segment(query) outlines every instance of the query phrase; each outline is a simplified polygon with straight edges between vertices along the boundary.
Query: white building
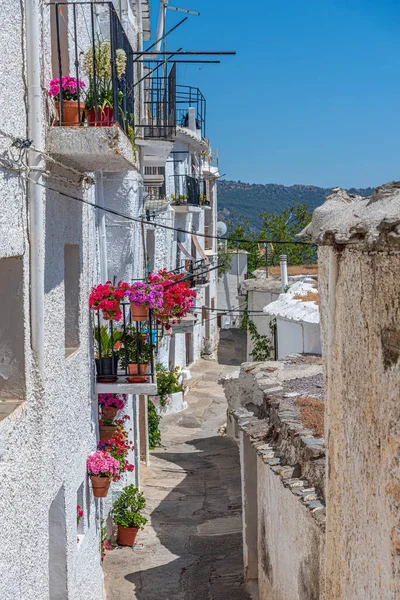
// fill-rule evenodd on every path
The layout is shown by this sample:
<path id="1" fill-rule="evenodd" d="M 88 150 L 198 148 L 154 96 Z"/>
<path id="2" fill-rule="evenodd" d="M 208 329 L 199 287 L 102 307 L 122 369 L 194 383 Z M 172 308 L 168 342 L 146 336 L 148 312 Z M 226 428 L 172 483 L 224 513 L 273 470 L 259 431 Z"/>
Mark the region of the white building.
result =
<path id="1" fill-rule="evenodd" d="M 287 291 L 283 293 L 274 301 L 265 306 L 264 313 L 270 317 L 276 318 L 277 343 L 277 359 L 293 354 L 321 354 L 319 299 L 318 291 L 315 286 L 315 280 L 308 277 L 294 282 Z"/>
<path id="2" fill-rule="evenodd" d="M 191 245 L 196 234 L 215 230 L 217 172 L 204 160 L 186 174 L 207 182 L 208 202 L 193 212 L 166 205 L 147 226 L 139 221 L 148 219 L 152 210 L 147 174 L 152 175 L 151 167 L 164 169 L 172 148 L 189 147 L 193 153 L 209 153 L 208 144 L 198 132 L 189 133 L 190 127 L 175 127 L 176 123 L 164 118 L 164 133 L 155 128 L 151 103 L 152 91 L 148 78 L 139 83 L 146 73 L 142 63 L 133 63 L 134 54 L 149 37 L 148 0 L 115 2 L 115 9 L 104 3 L 43 4 L 35 0 L 5 0 L 2 7 L 3 27 L 0 42 L 2 69 L 0 132 L 0 294 L 2 310 L 0 320 L 0 464 L 2 471 L 0 493 L 3 501 L 0 522 L 4 542 L 0 551 L 0 597 L 4 600 L 52 599 L 97 600 L 103 597 L 100 552 L 101 518 L 106 519 L 113 499 L 125 483 L 139 483 L 139 394 L 155 394 L 155 384 L 111 386 L 107 391 L 128 393 L 127 414 L 131 417 L 135 472 L 124 476 L 105 500 L 94 499 L 86 472 L 86 459 L 98 444 L 98 416 L 97 393 L 101 388 L 95 382 L 92 322 L 88 301 L 91 286 L 109 279 L 130 281 L 145 278 L 149 256 L 153 268 L 179 268 L 181 242 L 196 260 L 212 259 L 214 244 L 207 248 L 199 235 L 194 251 Z M 46 92 L 52 77 L 77 76 L 90 88 L 90 78 L 82 70 L 83 55 L 98 41 L 108 43 L 111 37 L 111 57 L 123 48 L 127 56 L 127 68 L 122 80 L 113 72 L 113 102 L 119 108 L 100 121 L 100 97 L 91 112 L 98 126 L 69 126 L 66 105 L 60 106 L 61 116 Z M 167 347 L 172 342 L 160 340 L 160 351 L 182 366 L 199 357 L 204 336 L 215 346 L 216 327 L 202 323 L 200 309 L 196 324 L 189 326 L 191 337 L 176 330 L 174 353 Z M 198 306 L 212 302 L 216 294 L 212 271 L 199 286 Z M 156 223 L 193 231 L 182 241 L 174 230 L 161 229 Z M 84 517 L 77 529 L 76 505 L 83 506 Z M 166 179 L 165 199 L 173 192 Z M 105 206 L 105 212 L 90 205 Z"/>

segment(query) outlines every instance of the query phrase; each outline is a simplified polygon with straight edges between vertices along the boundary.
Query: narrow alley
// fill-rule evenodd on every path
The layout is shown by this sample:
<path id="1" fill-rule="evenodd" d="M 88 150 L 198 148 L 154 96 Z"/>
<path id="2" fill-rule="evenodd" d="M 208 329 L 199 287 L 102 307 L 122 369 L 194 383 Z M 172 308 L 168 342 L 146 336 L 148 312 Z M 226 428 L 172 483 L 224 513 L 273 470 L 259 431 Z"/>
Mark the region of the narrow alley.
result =
<path id="1" fill-rule="evenodd" d="M 104 560 L 105 584 L 108 600 L 226 600 L 249 600 L 253 597 L 245 587 L 243 579 L 240 471 L 237 445 L 219 433 L 226 419 L 226 401 L 222 388 L 217 384 L 218 376 L 224 367 L 215 362 L 201 360 L 191 374 L 199 380 L 187 397 L 189 406 L 186 412 L 162 418 L 161 430 L 163 447 L 151 453 L 151 467 L 145 475 L 143 488 L 150 517 L 144 531 L 140 532 L 135 548 L 115 548 Z"/>

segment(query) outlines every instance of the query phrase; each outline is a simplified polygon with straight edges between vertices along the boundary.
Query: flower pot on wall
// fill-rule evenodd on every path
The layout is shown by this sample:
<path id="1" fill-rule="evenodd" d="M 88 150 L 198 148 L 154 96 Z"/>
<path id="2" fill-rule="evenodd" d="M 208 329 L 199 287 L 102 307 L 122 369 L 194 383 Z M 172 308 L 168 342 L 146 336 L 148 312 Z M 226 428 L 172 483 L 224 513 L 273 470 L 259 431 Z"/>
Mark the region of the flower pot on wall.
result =
<path id="1" fill-rule="evenodd" d="M 134 363 L 135 364 L 128 364 L 128 373 L 129 375 L 127 379 L 129 383 L 138 383 L 147 381 L 147 377 L 142 376 L 146 374 L 148 364 L 144 363 L 139 365 L 140 369 L 138 371 L 138 364 Z"/>
<path id="2" fill-rule="evenodd" d="M 114 308 L 111 310 L 102 310 L 102 316 L 104 320 L 106 320 L 110 321 L 115 319 L 116 315 L 121 311 L 120 302 L 116 300 Z"/>
<path id="3" fill-rule="evenodd" d="M 99 436 L 100 440 L 108 442 L 110 440 L 114 437 L 117 430 L 117 425 L 99 425 Z"/>
<path id="4" fill-rule="evenodd" d="M 117 544 L 123 546 L 132 546 L 135 542 L 136 538 L 139 528 L 125 528 L 118 524 Z"/>
<path id="5" fill-rule="evenodd" d="M 118 411 L 118 409 L 114 407 L 110 406 L 105 406 L 103 405 L 101 410 L 102 418 L 107 419 L 113 419 L 115 418 Z"/>
<path id="6" fill-rule="evenodd" d="M 88 118 L 88 122 L 90 127 L 97 126 L 112 126 L 114 122 L 113 114 L 113 110 L 110 106 L 106 106 L 102 109 L 98 107 L 97 114 L 97 121 L 96 118 L 96 112 L 94 106 L 89 113 Z"/>
<path id="7" fill-rule="evenodd" d="M 103 383 L 112 383 L 118 380 L 117 371 L 118 359 L 115 355 L 114 358 L 103 358 L 95 360 L 96 364 L 97 377 L 97 381 Z"/>
<path id="8" fill-rule="evenodd" d="M 63 126 L 79 126 L 82 121 L 82 115 L 85 107 L 85 103 L 81 101 L 80 104 L 80 112 L 78 112 L 78 101 L 71 101 L 63 100 L 63 120 L 61 124 Z M 60 102 L 56 100 L 55 104 L 60 120 Z"/>
<path id="9" fill-rule="evenodd" d="M 142 305 L 136 306 L 134 302 L 130 302 L 130 309 L 133 322 L 134 321 L 144 321 L 148 320 L 149 316 L 149 309 L 146 305 Z"/>
<path id="10" fill-rule="evenodd" d="M 94 497 L 100 498 L 104 498 L 107 496 L 108 492 L 111 482 L 111 477 L 104 477 L 91 475 L 90 477 L 92 485 Z"/>

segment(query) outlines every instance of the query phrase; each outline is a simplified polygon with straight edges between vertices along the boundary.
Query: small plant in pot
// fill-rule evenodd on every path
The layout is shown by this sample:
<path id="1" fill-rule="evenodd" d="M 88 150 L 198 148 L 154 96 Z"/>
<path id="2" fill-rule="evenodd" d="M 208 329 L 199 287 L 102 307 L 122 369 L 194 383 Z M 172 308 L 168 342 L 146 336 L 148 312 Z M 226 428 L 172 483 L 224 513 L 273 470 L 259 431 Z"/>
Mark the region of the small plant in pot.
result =
<path id="1" fill-rule="evenodd" d="M 147 523 L 147 519 L 140 512 L 145 508 L 146 502 L 144 497 L 134 485 L 129 485 L 123 489 L 121 496 L 114 502 L 112 512 L 113 521 L 118 525 L 118 531 L 117 544 L 124 546 L 133 546 L 139 529 L 143 529 L 145 524 Z"/>
<path id="2" fill-rule="evenodd" d="M 127 379 L 129 383 L 137 383 L 147 381 L 146 373 L 148 364 L 151 358 L 152 346 L 148 339 L 148 334 L 138 331 L 132 330 L 131 332 L 126 334 L 126 340 L 125 345 L 121 350 L 121 364 L 123 368 L 127 368 L 128 375 Z"/>
<path id="3" fill-rule="evenodd" d="M 98 450 L 87 457 L 87 470 L 91 480 L 93 491 L 95 497 L 103 498 L 107 496 L 111 481 L 113 479 L 119 476 L 119 470 L 120 466 L 119 461 L 112 457 L 110 453 L 102 450 Z"/>
<path id="4" fill-rule="evenodd" d="M 101 408 L 101 412 L 102 418 L 109 418 L 114 419 L 116 416 L 118 411 L 123 409 L 125 405 L 126 401 L 126 395 L 110 394 L 99 394 L 98 397 L 99 405 Z"/>
<path id="5" fill-rule="evenodd" d="M 162 307 L 163 297 L 163 287 L 157 283 L 149 283 L 138 281 L 131 285 L 127 292 L 127 296 L 130 302 L 132 321 L 146 321 L 149 317 L 149 309 L 154 309 Z"/>
<path id="6" fill-rule="evenodd" d="M 82 120 L 82 114 L 85 107 L 85 103 L 80 96 L 79 109 L 78 111 L 78 95 L 85 87 L 85 83 L 73 77 L 67 76 L 63 76 L 60 83 L 60 79 L 55 78 L 50 81 L 48 94 L 55 99 L 55 103 L 60 121 L 62 117 L 61 125 L 66 126 L 79 126 Z M 61 101 L 62 103 L 62 116 L 61 113 Z"/>
<path id="7" fill-rule="evenodd" d="M 119 462 L 119 475 L 115 476 L 114 480 L 119 480 L 122 473 L 134 471 L 134 465 L 128 461 L 129 452 L 133 451 L 134 449 L 133 443 L 129 439 L 129 434 L 124 425 L 125 420 L 130 419 L 126 414 L 123 419 L 116 421 L 117 426 L 117 430 L 113 438 L 106 442 L 101 440 L 98 445 L 98 449 L 108 452 L 109 454 Z"/>
<path id="8" fill-rule="evenodd" d="M 176 367 L 172 369 L 168 369 L 162 364 L 156 364 L 157 382 L 157 396 L 161 406 L 166 406 L 173 394 L 178 393 L 183 393 L 183 387 L 180 381 L 181 377 L 180 368 Z"/>
<path id="9" fill-rule="evenodd" d="M 97 381 L 104 383 L 113 383 L 118 379 L 117 370 L 120 351 L 115 348 L 120 347 L 120 343 L 123 337 L 123 333 L 121 331 L 115 330 L 111 332 L 104 326 L 100 326 L 100 328 L 97 327 L 94 332 L 95 342 L 95 358 L 97 374 Z"/>

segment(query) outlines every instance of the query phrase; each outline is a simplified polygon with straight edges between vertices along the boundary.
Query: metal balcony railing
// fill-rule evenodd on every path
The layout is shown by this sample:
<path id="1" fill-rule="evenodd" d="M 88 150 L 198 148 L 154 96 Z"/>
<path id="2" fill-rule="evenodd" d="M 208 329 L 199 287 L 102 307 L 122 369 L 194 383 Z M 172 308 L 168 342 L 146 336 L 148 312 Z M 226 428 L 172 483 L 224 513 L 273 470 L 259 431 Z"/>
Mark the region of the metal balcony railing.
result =
<path id="1" fill-rule="evenodd" d="M 94 318 L 94 330 L 96 365 L 97 379 L 98 383 L 114 383 L 118 381 L 124 381 L 128 383 L 155 383 L 155 356 L 157 352 L 160 335 L 159 327 L 150 309 L 148 319 L 144 321 L 132 321 L 129 302 L 121 302 L 122 317 L 121 321 L 103 321 L 98 310 Z"/>
<path id="2" fill-rule="evenodd" d="M 77 104 L 77 117 L 72 123 L 66 98 L 62 94 L 54 99 L 59 103 L 57 124 L 61 126 L 75 125 L 96 126 L 111 126 L 118 123 L 132 141 L 134 140 L 134 73 L 133 50 L 116 12 L 111 2 L 50 2 L 51 11 L 53 66 L 54 76 L 61 81 L 66 77 L 72 77 L 85 84 L 82 88 L 78 85 L 73 99 Z"/>
<path id="3" fill-rule="evenodd" d="M 195 108 L 195 117 L 196 129 L 201 131 L 202 138 L 205 138 L 206 134 L 206 99 L 198 88 L 187 86 L 177 85 L 176 94 L 176 124 L 185 127 L 189 127 L 189 115 L 188 108 Z"/>
<path id="4" fill-rule="evenodd" d="M 205 284 L 207 281 L 207 271 L 209 266 L 204 258 L 196 261 L 186 259 L 182 261 L 178 261 L 181 265 L 171 273 L 176 274 L 182 274 L 186 277 L 191 276 L 189 280 L 190 287 L 193 288 L 199 285 Z"/>
<path id="5" fill-rule="evenodd" d="M 158 76 L 150 74 L 144 79 L 144 118 L 142 124 L 136 126 L 140 131 L 141 135 L 148 139 L 158 139 L 173 140 L 176 132 L 175 122 L 176 118 L 176 64 L 171 69 L 168 76 Z"/>
<path id="6" fill-rule="evenodd" d="M 193 177 L 186 175 L 174 175 L 174 187 L 175 193 L 171 195 L 172 205 L 182 205 L 201 206 L 202 202 L 202 195 L 201 191 L 202 187 L 202 181 Z"/>

